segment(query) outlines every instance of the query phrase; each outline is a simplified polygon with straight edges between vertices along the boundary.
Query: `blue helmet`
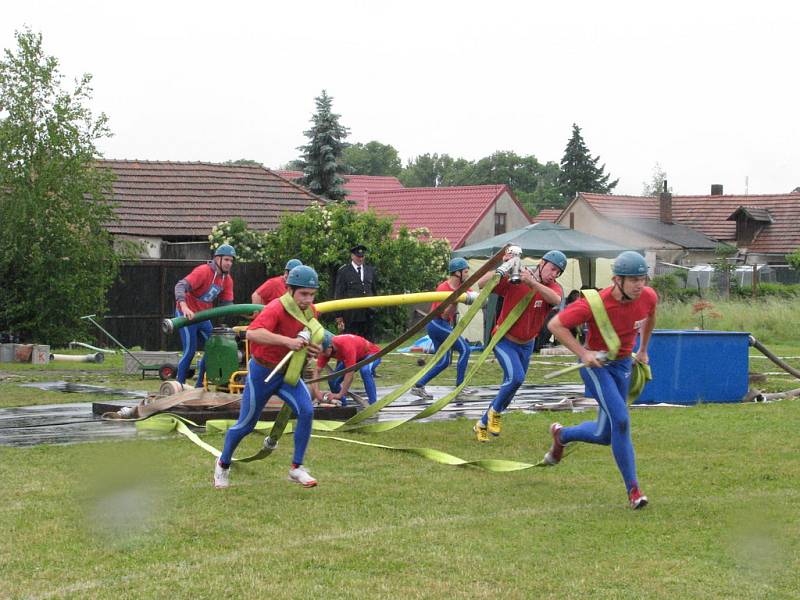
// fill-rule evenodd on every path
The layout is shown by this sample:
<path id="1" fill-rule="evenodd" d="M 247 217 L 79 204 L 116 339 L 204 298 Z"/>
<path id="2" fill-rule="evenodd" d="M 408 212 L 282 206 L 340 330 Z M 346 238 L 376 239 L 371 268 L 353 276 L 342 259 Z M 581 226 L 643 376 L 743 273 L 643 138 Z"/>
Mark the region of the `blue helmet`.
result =
<path id="1" fill-rule="evenodd" d="M 291 259 L 287 262 L 285 267 L 285 271 L 290 271 L 295 267 L 303 265 L 302 261 L 301 260 L 292 258 L 294 259 Z"/>
<path id="2" fill-rule="evenodd" d="M 452 273 L 466 269 L 469 269 L 469 265 L 465 258 L 457 257 L 450 260 L 448 268 L 448 273 Z"/>
<path id="3" fill-rule="evenodd" d="M 229 244 L 222 244 L 214 251 L 214 256 L 225 256 L 236 257 L 236 252 L 233 246 Z"/>
<path id="4" fill-rule="evenodd" d="M 303 288 L 313 288 L 317 289 L 320 287 L 318 275 L 314 269 L 305 265 L 301 265 L 293 268 L 289 273 L 286 283 L 288 285 Z"/>
<path id="5" fill-rule="evenodd" d="M 333 339 L 333 335 L 330 331 L 326 330 L 324 332 L 324 337 L 321 345 L 323 350 L 324 351 L 332 346 Z"/>
<path id="6" fill-rule="evenodd" d="M 625 251 L 617 256 L 612 266 L 612 274 L 619 276 L 642 276 L 648 274 L 648 267 L 644 257 L 635 251 Z"/>
<path id="7" fill-rule="evenodd" d="M 543 260 L 551 263 L 557 267 L 562 273 L 566 269 L 567 263 L 567 258 L 563 252 L 556 250 L 551 250 L 544 254 L 542 258 Z"/>

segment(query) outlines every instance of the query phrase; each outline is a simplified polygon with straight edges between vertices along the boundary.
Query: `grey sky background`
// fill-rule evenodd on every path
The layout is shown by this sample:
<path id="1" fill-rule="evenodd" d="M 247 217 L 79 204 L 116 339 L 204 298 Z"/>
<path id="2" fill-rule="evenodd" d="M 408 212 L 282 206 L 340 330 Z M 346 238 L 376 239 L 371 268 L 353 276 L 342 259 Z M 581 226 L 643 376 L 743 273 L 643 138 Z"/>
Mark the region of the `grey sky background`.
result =
<path id="1" fill-rule="evenodd" d="M 274 168 L 297 157 L 315 107 L 313 98 L 326 88 L 344 125 L 351 129 L 350 142 L 380 141 L 395 146 L 404 161 L 426 152 L 476 159 L 501 149 L 534 155 L 541 161 L 560 161 L 574 121 L 581 127 L 588 147 L 620 181 L 615 193 L 638 194 L 658 161 L 676 194 L 708 194 L 711 183 L 723 183 L 726 193 L 744 193 L 747 176 L 749 194 L 785 193 L 800 185 L 797 52 L 800 11 L 798 2 L 559 2 L 467 1 L 207 2 L 30 1 L 7 3 L 0 10 L 0 38 L 3 48 L 14 48 L 13 31 L 27 25 L 43 34 L 46 52 L 59 58 L 61 70 L 70 80 L 87 71 L 94 76 L 94 110 L 107 113 L 114 136 L 99 146 L 107 158 L 218 162 L 247 157 Z"/>

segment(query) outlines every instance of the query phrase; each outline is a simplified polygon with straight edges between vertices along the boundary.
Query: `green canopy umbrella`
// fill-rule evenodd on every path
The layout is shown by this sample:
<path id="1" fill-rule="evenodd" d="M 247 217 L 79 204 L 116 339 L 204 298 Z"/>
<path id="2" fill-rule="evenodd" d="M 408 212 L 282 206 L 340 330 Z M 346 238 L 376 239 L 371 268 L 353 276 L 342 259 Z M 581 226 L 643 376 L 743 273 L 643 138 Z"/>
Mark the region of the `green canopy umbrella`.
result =
<path id="1" fill-rule="evenodd" d="M 460 248 L 452 253 L 452 257 L 475 258 L 488 258 L 508 244 L 513 244 L 521 247 L 525 255 L 532 257 L 541 256 L 549 250 L 559 250 L 571 258 L 614 258 L 624 250 L 643 250 L 626 246 L 621 246 L 608 240 L 549 222 L 539 222 Z"/>
<path id="2" fill-rule="evenodd" d="M 539 257 L 551 250 L 560 250 L 569 258 L 578 258 L 582 280 L 593 286 L 595 281 L 594 258 L 614 258 L 622 252 L 628 250 L 636 250 L 644 255 L 644 249 L 620 245 L 605 239 L 549 222 L 539 222 L 460 248 L 452 253 L 452 257 L 475 258 L 489 258 L 506 245 L 513 244 L 521 247 L 526 257 Z"/>

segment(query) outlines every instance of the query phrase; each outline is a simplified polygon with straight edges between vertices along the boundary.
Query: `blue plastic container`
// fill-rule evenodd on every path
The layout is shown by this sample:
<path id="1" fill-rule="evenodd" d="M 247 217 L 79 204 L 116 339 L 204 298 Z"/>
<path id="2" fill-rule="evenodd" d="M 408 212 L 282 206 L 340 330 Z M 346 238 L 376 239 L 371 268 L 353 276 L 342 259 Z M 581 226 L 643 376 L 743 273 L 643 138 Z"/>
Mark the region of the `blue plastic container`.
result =
<path id="1" fill-rule="evenodd" d="M 654 330 L 648 349 L 653 378 L 645 387 L 636 404 L 670 403 L 687 405 L 702 402 L 740 402 L 748 390 L 749 352 L 749 332 L 677 330 Z"/>

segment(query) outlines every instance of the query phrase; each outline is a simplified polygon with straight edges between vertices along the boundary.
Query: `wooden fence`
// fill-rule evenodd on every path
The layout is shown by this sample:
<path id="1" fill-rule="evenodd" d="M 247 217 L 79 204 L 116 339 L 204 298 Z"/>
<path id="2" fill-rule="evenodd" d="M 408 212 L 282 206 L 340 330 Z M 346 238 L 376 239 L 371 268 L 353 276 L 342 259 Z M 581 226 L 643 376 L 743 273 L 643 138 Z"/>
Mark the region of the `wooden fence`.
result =
<path id="1" fill-rule="evenodd" d="M 146 350 L 172 350 L 181 348 L 178 333 L 167 335 L 161 332 L 161 323 L 164 318 L 175 316 L 174 285 L 203 261 L 189 260 L 150 260 L 122 266 L 119 281 L 110 289 L 108 297 L 108 313 L 98 320 L 110 333 L 127 347 L 138 346 Z M 266 279 L 265 266 L 259 263 L 235 263 L 232 270 L 235 303 L 250 303 L 251 293 Z M 107 347 L 115 347 L 102 332 L 97 331 L 96 342 Z M 228 325 L 237 324 L 232 321 Z"/>

